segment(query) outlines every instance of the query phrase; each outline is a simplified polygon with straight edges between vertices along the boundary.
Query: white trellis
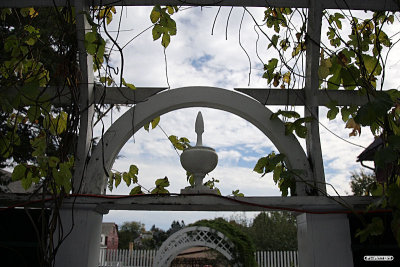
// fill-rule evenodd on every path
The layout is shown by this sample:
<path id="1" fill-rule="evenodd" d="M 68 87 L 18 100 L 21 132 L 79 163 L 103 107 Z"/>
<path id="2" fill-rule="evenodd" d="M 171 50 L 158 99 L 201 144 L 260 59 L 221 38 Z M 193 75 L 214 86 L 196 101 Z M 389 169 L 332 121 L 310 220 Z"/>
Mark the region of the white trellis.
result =
<path id="1" fill-rule="evenodd" d="M 235 250 L 232 242 L 220 232 L 212 228 L 200 226 L 192 226 L 180 230 L 169 237 L 162 245 L 157 252 L 153 267 L 159 267 L 170 266 L 172 261 L 180 252 L 193 247 L 208 247 L 219 252 L 229 260 L 233 259 L 235 255 L 231 255 Z"/>
<path id="2" fill-rule="evenodd" d="M 89 5 L 122 5 L 126 6 L 157 5 L 177 5 L 200 6 L 207 5 L 230 6 L 251 6 L 262 7 L 266 6 L 308 8 L 307 36 L 313 41 L 307 43 L 306 58 L 306 79 L 304 88 L 286 91 L 271 89 L 254 90 L 250 89 L 242 90 L 265 105 L 293 105 L 304 106 L 306 115 L 318 116 L 318 107 L 326 104 L 328 99 L 337 101 L 337 106 L 365 103 L 366 99 L 358 95 L 357 91 L 341 91 L 329 92 L 328 98 L 325 91 L 319 91 L 318 69 L 319 65 L 319 52 L 323 9 L 346 9 L 399 11 L 398 1 L 390 0 L 379 1 L 373 0 L 246 0 L 242 1 L 232 0 L 127 0 L 120 1 L 110 0 L 1 0 L 0 7 L 13 7 L 48 6 L 72 4 L 76 8 L 77 34 L 81 78 L 79 102 L 83 111 L 80 119 L 79 146 L 74 174 L 76 184 L 80 184 L 80 177 L 83 177 L 84 190 L 76 193 L 87 193 L 102 194 L 103 176 L 90 176 L 85 170 L 86 157 L 90 154 L 90 147 L 94 109 L 93 105 L 100 100 L 95 97 L 106 89 L 94 87 L 93 63 L 92 58 L 85 52 L 84 37 L 91 28 L 85 17 Z M 111 209 L 184 210 L 265 210 L 267 205 L 292 208 L 297 207 L 320 211 L 331 209 L 338 210 L 343 209 L 338 204 L 321 196 L 305 197 L 293 197 L 286 199 L 266 197 L 254 198 L 241 198 L 242 202 L 252 203 L 254 205 L 242 205 L 224 200 L 201 196 L 173 197 L 161 197 L 156 196 L 132 201 L 128 199 L 113 200 L 78 198 L 70 202 L 70 206 L 67 200 L 61 215 L 65 228 L 74 225 L 74 229 L 60 248 L 57 257 L 56 266 L 94 267 L 98 264 L 99 254 L 98 246 L 100 237 L 102 214 Z M 299 263 L 303 266 L 353 266 L 350 247 L 348 218 L 344 214 L 316 215 L 303 213 L 297 216 L 298 230 Z M 325 191 L 325 179 L 320 142 L 318 120 L 307 123 L 309 133 L 306 138 L 307 150 L 300 155 L 306 155 L 310 169 L 309 176 Z M 109 88 L 103 103 L 134 103 L 159 91 L 159 89 L 147 90 L 138 89 L 135 93 L 125 88 Z M 11 199 L 1 195 L 3 206 L 26 201 L 28 197 L 15 196 Z M 349 198 L 345 201 L 353 205 L 369 202 L 368 199 Z M 122 95 L 136 95 L 127 101 Z M 153 110 L 147 113 L 153 115 L 160 111 Z M 194 101 L 190 106 L 195 106 L 199 103 Z M 94 184 L 88 181 L 97 178 Z M 73 214 L 69 208 L 75 206 Z M 263 123 L 268 124 L 268 116 Z M 251 115 L 248 120 L 254 119 Z M 116 144 L 122 147 L 123 143 Z M 113 154 L 108 165 L 113 159 Z M 269 101 L 263 101 L 267 97 Z M 153 119 L 149 117 L 143 119 Z"/>

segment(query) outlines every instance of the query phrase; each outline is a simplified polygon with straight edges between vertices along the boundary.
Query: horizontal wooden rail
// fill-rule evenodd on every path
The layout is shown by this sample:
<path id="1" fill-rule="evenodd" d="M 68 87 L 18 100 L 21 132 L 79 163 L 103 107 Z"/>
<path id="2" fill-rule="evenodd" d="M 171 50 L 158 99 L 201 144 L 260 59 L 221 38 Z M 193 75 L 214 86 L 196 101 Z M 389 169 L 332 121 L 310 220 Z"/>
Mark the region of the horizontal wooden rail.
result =
<path id="1" fill-rule="evenodd" d="M 366 197 L 346 196 L 329 198 L 324 196 L 304 196 L 282 197 L 278 196 L 260 197 L 227 197 L 209 194 L 190 195 L 173 194 L 169 195 L 146 195 L 126 196 L 104 195 L 87 195 L 69 196 L 64 201 L 64 207 L 69 207 L 93 209 L 103 213 L 108 213 L 109 210 L 148 210 L 171 211 L 263 211 L 286 210 L 296 212 L 305 212 L 321 214 L 330 213 L 349 213 L 353 211 L 360 211 L 367 206 L 373 201 L 373 197 Z M 43 205 L 40 197 L 32 197 L 27 194 L 18 194 L 2 193 L 0 199 L 0 215 L 2 210 L 15 207 L 30 207 L 35 208 Z M 51 207 L 51 198 L 48 198 L 46 204 Z"/>
<path id="2" fill-rule="evenodd" d="M 262 7 L 269 6 L 278 7 L 309 8 L 309 0 L 122 0 L 89 0 L 88 3 L 95 5 L 132 6 L 174 5 L 183 6 L 233 6 Z M 319 0 L 322 8 L 329 9 L 349 9 L 358 10 L 395 11 L 399 10 L 399 4 L 394 0 L 383 0 L 379 1 L 375 0 L 338 0 L 334 1 L 330 0 Z M 57 5 L 58 6 L 64 6 L 71 1 L 63 0 L 0 0 L 0 7 L 28 7 L 32 6 L 41 7 Z"/>

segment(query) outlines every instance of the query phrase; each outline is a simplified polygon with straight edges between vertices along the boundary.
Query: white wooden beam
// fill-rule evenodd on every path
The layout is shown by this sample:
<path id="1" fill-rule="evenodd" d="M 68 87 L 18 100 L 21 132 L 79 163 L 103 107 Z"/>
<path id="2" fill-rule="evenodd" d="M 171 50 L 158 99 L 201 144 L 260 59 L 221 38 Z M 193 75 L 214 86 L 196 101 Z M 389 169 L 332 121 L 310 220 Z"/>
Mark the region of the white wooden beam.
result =
<path id="1" fill-rule="evenodd" d="M 275 196 L 233 197 L 225 197 L 211 194 L 197 195 L 183 195 L 175 194 L 167 195 L 148 195 L 126 196 L 101 195 L 97 196 L 72 196 L 65 198 L 63 203 L 64 207 L 70 206 L 91 208 L 106 213 L 110 210 L 152 210 L 175 211 L 255 211 L 287 209 L 294 211 L 327 212 L 334 212 L 356 210 L 361 210 L 370 204 L 375 199 L 372 197 L 345 196 L 328 198 L 324 196 L 301 196 L 285 197 Z M 23 207 L 40 207 L 41 196 L 31 196 L 27 194 L 6 194 L 0 194 L 0 207 L 7 207 L 23 203 Z M 52 205 L 50 200 L 47 205 Z"/>
<path id="2" fill-rule="evenodd" d="M 324 168 L 321 148 L 319 128 L 319 107 L 318 102 L 319 80 L 318 73 L 320 49 L 320 40 L 322 20 L 322 14 L 323 10 L 319 0 L 310 0 L 311 7 L 308 9 L 307 24 L 306 47 L 306 76 L 304 93 L 305 97 L 305 104 L 304 111 L 305 117 L 311 116 L 315 119 L 308 123 L 306 123 L 307 130 L 306 141 L 307 153 L 313 173 L 316 188 L 326 193 Z"/>
<path id="3" fill-rule="evenodd" d="M 238 91 L 248 95 L 259 101 L 261 103 L 267 106 L 270 105 L 279 105 L 300 106 L 304 106 L 305 102 L 305 90 L 301 89 L 267 89 L 259 88 L 255 89 L 249 88 L 234 88 Z M 318 106 L 325 106 L 333 101 L 337 101 L 337 106 L 344 106 L 355 105 L 360 106 L 366 104 L 369 100 L 366 95 L 360 95 L 359 91 L 339 90 L 319 90 L 315 93 Z M 377 95 L 384 93 L 382 92 L 377 92 Z M 374 99 L 370 95 L 370 100 Z"/>
<path id="4" fill-rule="evenodd" d="M 134 6 L 172 5 L 183 6 L 232 6 L 263 7 L 267 6 L 280 7 L 307 8 L 309 7 L 309 0 L 228 0 L 119 0 L 93 0 L 89 2 L 95 5 Z M 393 0 L 383 0 L 379 1 L 375 0 L 338 0 L 334 1 L 330 0 L 318 0 L 318 1 L 323 9 L 352 9 L 356 10 L 397 11 L 399 10 L 399 4 Z M 54 6 L 64 6 L 70 1 L 64 0 L 2 0 L 0 3 L 0 7 L 29 7 L 33 6 L 37 7 Z"/>
<path id="5" fill-rule="evenodd" d="M 166 87 L 137 87 L 135 91 L 126 87 L 109 87 L 105 88 L 101 85 L 94 85 L 94 104 L 136 104 L 145 101 L 150 97 L 168 88 Z M 42 92 L 41 96 L 41 100 L 44 102 L 50 101 L 53 105 L 57 106 L 70 105 L 73 101 L 70 91 L 67 87 L 48 86 L 50 87 L 38 89 Z M 18 93 L 18 88 L 1 88 L 1 90 L 12 97 Z"/>

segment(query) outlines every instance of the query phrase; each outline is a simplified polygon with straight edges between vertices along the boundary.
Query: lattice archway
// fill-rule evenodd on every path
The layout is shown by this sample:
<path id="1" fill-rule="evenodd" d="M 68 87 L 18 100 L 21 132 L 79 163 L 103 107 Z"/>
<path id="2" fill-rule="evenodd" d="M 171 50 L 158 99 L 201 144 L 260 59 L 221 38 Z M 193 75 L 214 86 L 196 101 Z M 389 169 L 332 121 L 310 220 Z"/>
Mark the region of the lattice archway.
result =
<path id="1" fill-rule="evenodd" d="M 270 110 L 259 102 L 249 97 L 234 91 L 213 87 L 192 86 L 180 88 L 162 92 L 137 105 L 126 112 L 116 121 L 112 125 L 107 131 L 94 150 L 88 165 L 86 178 L 83 184 L 83 188 L 82 192 L 89 193 L 101 193 L 105 187 L 106 183 L 106 178 L 104 170 L 110 170 L 118 153 L 133 134 L 147 123 L 156 117 L 171 111 L 183 108 L 192 107 L 208 107 L 226 111 L 236 115 L 246 120 L 255 126 L 269 138 L 280 152 L 286 155 L 289 168 L 303 171 L 303 181 L 298 181 L 296 188 L 298 195 L 305 195 L 305 189 L 304 180 L 313 181 L 313 174 L 309 162 L 305 153 L 299 142 L 293 134 L 285 135 L 285 127 L 282 121 L 278 119 L 270 120 L 272 113 Z"/>
<path id="2" fill-rule="evenodd" d="M 169 266 L 173 260 L 180 252 L 193 247 L 206 247 L 214 249 L 230 260 L 235 259 L 233 254 L 235 250 L 232 242 L 220 232 L 212 228 L 200 226 L 193 226 L 184 228 L 170 236 L 162 245 L 157 252 L 153 265 L 153 267 L 164 267 Z M 235 266 L 239 266 L 236 263 Z"/>

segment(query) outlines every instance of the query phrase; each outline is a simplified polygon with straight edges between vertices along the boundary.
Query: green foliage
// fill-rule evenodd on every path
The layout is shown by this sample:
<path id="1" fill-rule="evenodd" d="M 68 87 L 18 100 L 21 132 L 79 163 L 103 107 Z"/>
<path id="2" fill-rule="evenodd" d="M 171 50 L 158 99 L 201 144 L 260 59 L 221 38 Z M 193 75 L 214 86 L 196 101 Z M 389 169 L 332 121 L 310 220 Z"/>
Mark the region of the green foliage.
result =
<path id="1" fill-rule="evenodd" d="M 286 121 L 285 124 L 285 135 L 287 135 L 292 134 L 294 131 L 299 138 L 305 138 L 307 134 L 307 129 L 305 125 L 302 124 L 310 122 L 314 119 L 312 117 L 308 117 L 300 118 L 300 115 L 295 111 L 291 111 L 283 110 L 279 110 L 271 115 L 270 119 L 277 119 L 280 115 L 286 119 L 296 119 L 292 122 Z"/>
<path id="2" fill-rule="evenodd" d="M 286 157 L 284 154 L 275 154 L 275 152 L 271 152 L 270 154 L 265 157 L 260 158 L 256 164 L 253 170 L 254 171 L 262 175 L 262 177 L 268 173 L 273 172 L 273 179 L 276 185 L 277 183 L 279 188 L 282 193 L 282 196 L 288 196 L 290 188 L 291 195 L 296 195 L 296 184 L 295 173 L 292 171 L 287 169 L 286 165 L 284 161 Z"/>
<path id="3" fill-rule="evenodd" d="M 238 197 L 244 197 L 244 194 L 242 193 L 237 189 L 238 190 L 233 190 L 232 193 L 233 196 Z"/>
<path id="4" fill-rule="evenodd" d="M 170 192 L 165 188 L 168 187 L 170 185 L 169 181 L 167 177 L 165 177 L 163 178 L 157 179 L 155 182 L 156 187 L 151 191 L 151 194 L 167 194 Z"/>
<path id="5" fill-rule="evenodd" d="M 231 262 L 241 265 L 239 266 L 253 267 L 257 266 L 254 256 L 255 250 L 254 245 L 247 235 L 241 231 L 241 229 L 233 224 L 228 223 L 227 221 L 222 218 L 217 218 L 213 220 L 201 220 L 191 225 L 192 226 L 203 226 L 208 227 L 222 233 L 225 236 L 233 243 L 234 247 L 234 251 L 232 251 L 234 258 Z"/>
<path id="6" fill-rule="evenodd" d="M 144 129 L 147 131 L 149 131 L 150 123 L 152 128 L 152 129 L 156 128 L 158 125 L 160 121 L 160 117 L 157 117 L 155 118 L 148 123 L 144 125 Z"/>
<path id="7" fill-rule="evenodd" d="M 158 40 L 161 36 L 161 43 L 164 48 L 167 48 L 170 42 L 171 36 L 176 35 L 177 31 L 176 22 L 170 17 L 179 10 L 177 6 L 170 6 L 162 7 L 156 4 L 153 9 L 150 15 L 150 19 L 154 26 L 152 30 L 153 40 Z"/>
<path id="8" fill-rule="evenodd" d="M 217 179 L 213 178 L 212 179 L 205 182 L 204 185 L 205 186 L 209 187 L 211 189 L 215 189 L 220 196 L 221 194 L 221 193 L 219 189 L 219 188 L 216 187 L 216 183 L 217 183 L 221 182 Z"/>
<path id="9" fill-rule="evenodd" d="M 246 232 L 252 240 L 257 250 L 297 250 L 297 236 L 296 217 L 288 212 L 260 212 L 254 219 L 252 223 L 249 227 L 244 228 Z"/>
<path id="10" fill-rule="evenodd" d="M 175 149 L 183 151 L 183 150 L 188 148 L 192 146 L 190 146 L 190 142 L 187 138 L 183 137 L 179 138 L 178 137 L 174 135 L 170 135 L 168 138 Z"/>
<path id="11" fill-rule="evenodd" d="M 108 188 L 111 192 L 112 191 L 114 187 L 114 185 L 116 189 L 120 184 L 122 180 L 125 182 L 128 187 L 132 184 L 137 184 L 138 182 L 138 176 L 139 170 L 137 166 L 135 165 L 130 165 L 129 170 L 129 171 L 121 173 L 122 172 L 112 172 L 110 177 L 108 180 Z M 135 194 L 133 193 L 140 194 L 141 190 L 133 188 L 131 192 L 131 195 Z"/>
<path id="12" fill-rule="evenodd" d="M 131 221 L 133 222 L 124 222 L 118 231 L 118 248 L 121 249 L 129 249 L 129 242 L 133 242 L 139 235 L 145 231 L 145 226 L 143 223 L 139 222 Z"/>
<path id="13" fill-rule="evenodd" d="M 371 195 L 371 191 L 376 182 L 376 178 L 374 173 L 366 173 L 362 170 L 359 171 L 361 172 L 352 172 L 350 177 L 351 181 L 350 184 L 352 191 L 355 196 L 367 196 Z"/>
<path id="14" fill-rule="evenodd" d="M 369 236 L 376 236 L 381 235 L 384 231 L 384 225 L 382 219 L 378 217 L 373 217 L 371 223 L 369 223 L 364 229 L 360 230 L 359 228 L 356 234 L 356 237 L 359 237 L 361 242 L 365 242 Z"/>

